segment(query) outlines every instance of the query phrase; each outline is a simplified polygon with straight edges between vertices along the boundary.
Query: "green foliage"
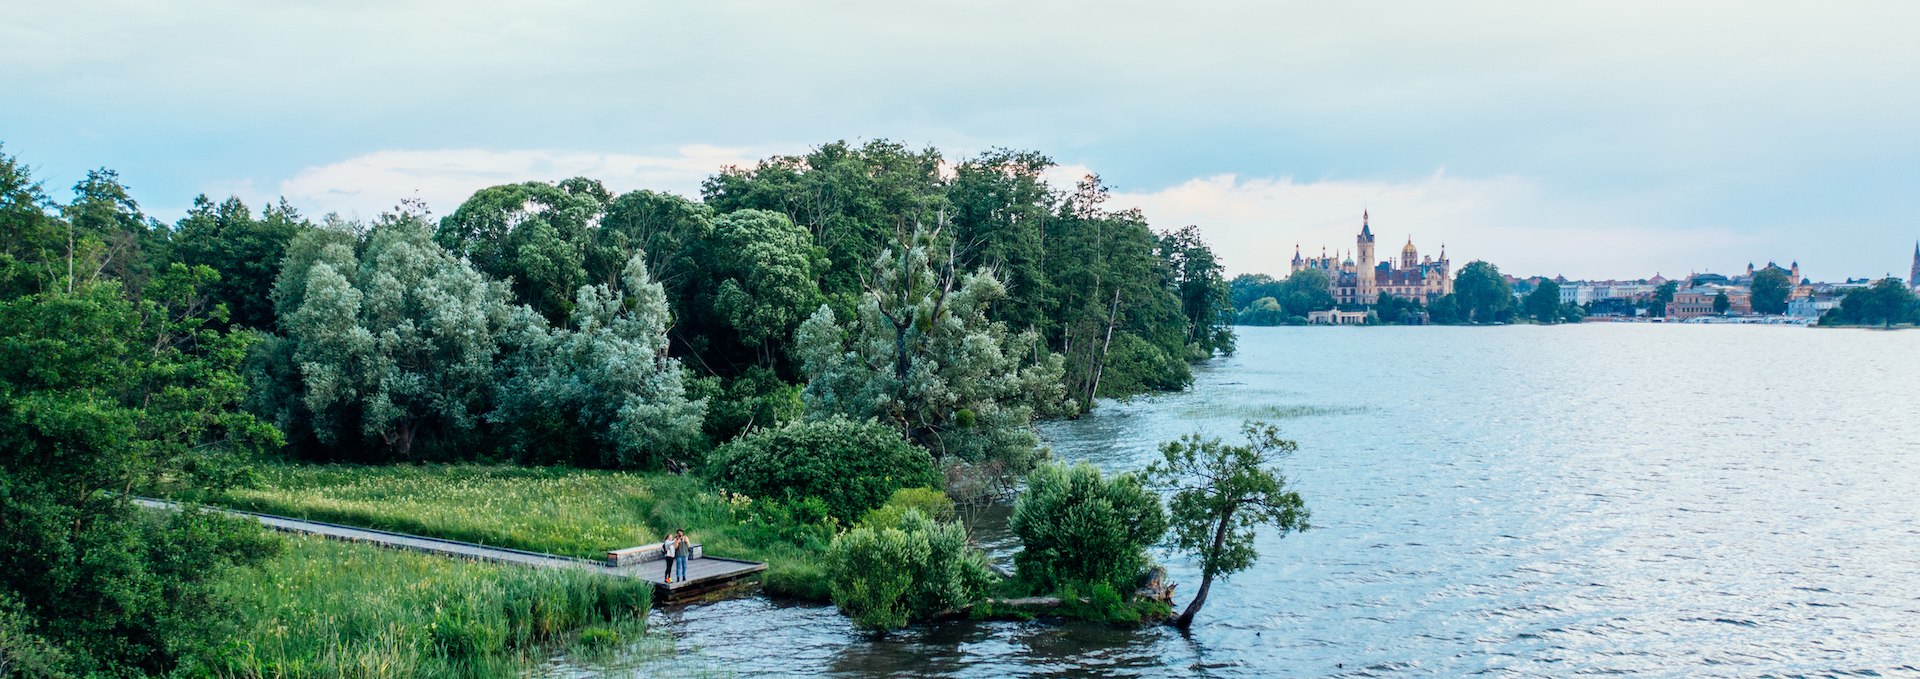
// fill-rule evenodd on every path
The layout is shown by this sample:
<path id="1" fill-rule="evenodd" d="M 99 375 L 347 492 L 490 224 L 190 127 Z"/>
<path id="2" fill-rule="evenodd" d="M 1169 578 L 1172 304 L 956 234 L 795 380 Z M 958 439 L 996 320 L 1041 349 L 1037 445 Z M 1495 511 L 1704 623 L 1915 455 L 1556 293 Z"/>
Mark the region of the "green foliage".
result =
<path id="1" fill-rule="evenodd" d="M 1525 299 L 1525 312 L 1539 323 L 1552 324 L 1560 321 L 1560 287 L 1557 282 L 1549 279 L 1541 281 Z"/>
<path id="2" fill-rule="evenodd" d="M 1760 314 L 1784 314 L 1787 309 L 1788 298 L 1797 281 L 1793 281 L 1788 273 L 1772 265 L 1755 273 L 1750 288 L 1751 297 L 1750 303 L 1754 312 Z"/>
<path id="3" fill-rule="evenodd" d="M 1495 265 L 1477 260 L 1466 264 L 1456 276 L 1453 293 L 1461 310 L 1463 320 L 1475 323 L 1505 322 L 1509 314 L 1514 301 L 1512 287 L 1505 279 Z"/>
<path id="4" fill-rule="evenodd" d="M 936 459 L 999 464 L 1016 471 L 1029 467 L 1040 455 L 1039 441 L 1030 424 L 1035 416 L 1073 412 L 1061 391 L 1061 359 L 1038 351 L 1036 333 L 1011 333 L 1005 324 L 988 319 L 987 308 L 1006 297 L 1004 285 L 987 273 L 960 276 L 951 254 L 936 256 L 937 234 L 915 230 L 910 240 L 882 253 L 872 267 L 871 286 L 852 321 L 842 325 L 831 308 L 823 305 L 798 331 L 795 339 L 809 382 L 805 393 L 810 417 L 878 418 L 905 438 L 930 450 Z"/>
<path id="5" fill-rule="evenodd" d="M 1731 301 L 1726 292 L 1723 290 L 1716 293 L 1712 301 L 1712 308 L 1714 313 L 1719 314 L 1725 314 L 1731 307 Z"/>
<path id="6" fill-rule="evenodd" d="M 885 502 L 899 488 L 935 485 L 940 480 L 926 451 L 905 442 L 896 431 L 874 421 L 861 422 L 838 417 L 792 423 L 776 428 L 754 430 L 715 450 L 707 463 L 707 474 L 721 487 L 756 498 L 773 498 L 790 501 L 816 497 L 825 503 L 829 515 L 847 523 Z"/>
<path id="7" fill-rule="evenodd" d="M 1331 280 L 1325 272 L 1315 269 L 1303 269 L 1278 282 L 1266 275 L 1242 275 L 1235 278 L 1232 285 L 1234 299 L 1239 312 L 1236 322 L 1243 325 L 1279 325 L 1289 323 L 1292 317 L 1304 317 L 1311 312 L 1333 309 L 1336 303 L 1331 291 Z M 1246 304 L 1237 302 L 1242 297 L 1248 297 Z"/>
<path id="8" fill-rule="evenodd" d="M 621 288 L 595 284 L 581 287 L 572 308 L 569 327 L 552 329 L 522 313 L 504 340 L 508 355 L 500 362 L 495 407 L 487 419 L 502 427 L 510 450 L 523 460 L 595 466 L 653 468 L 687 465 L 706 445 L 701 433 L 705 402 L 685 398 L 686 389 L 678 362 L 666 357 L 669 314 L 663 288 L 649 277 L 643 258 L 636 254 L 629 262 Z"/>
<path id="9" fill-rule="evenodd" d="M 1250 326 L 1274 326 L 1286 324 L 1290 317 L 1273 296 L 1258 298 L 1236 314 L 1236 324 Z"/>
<path id="10" fill-rule="evenodd" d="M 1421 322 L 1421 314 L 1426 311 L 1419 301 L 1403 298 L 1381 291 L 1376 300 L 1373 309 L 1377 322 L 1389 324 L 1416 324 Z"/>
<path id="11" fill-rule="evenodd" d="M 245 388 L 236 372 L 249 337 L 215 331 L 198 290 L 218 274 L 175 264 L 149 282 L 139 301 L 129 300 L 116 282 L 85 282 L 70 292 L 57 288 L 0 301 L 0 592 L 7 592 L 9 643 L 31 645 L 44 658 L 64 658 L 64 672 L 113 674 L 162 673 L 218 641 L 231 619 L 231 609 L 212 586 L 238 566 L 257 563 L 271 555 L 275 546 L 255 524 L 199 512 L 180 512 L 157 516 L 131 504 L 128 492 L 168 479 L 192 489 L 233 476 L 231 463 L 279 444 L 278 432 L 236 409 Z"/>
<path id="12" fill-rule="evenodd" d="M 1190 225 L 1159 234 L 1158 255 L 1166 263 L 1171 276 L 1171 283 L 1186 319 L 1189 360 L 1203 360 L 1217 353 L 1231 355 L 1236 347 L 1231 323 L 1235 310 L 1231 303 L 1229 286 L 1224 276 L 1224 269 L 1200 235 L 1198 227 Z"/>
<path id="13" fill-rule="evenodd" d="M 259 329 L 271 329 L 275 321 L 273 301 L 270 295 L 290 242 L 301 232 L 313 228 L 285 201 L 265 209 L 259 219 L 255 219 L 250 209 L 237 198 L 229 198 L 216 205 L 202 195 L 197 198 L 186 216 L 175 225 L 171 248 L 174 260 L 191 266 L 207 266 L 220 273 L 220 279 L 208 289 L 212 302 L 226 305 L 234 325 Z"/>
<path id="14" fill-rule="evenodd" d="M 244 572 L 220 584 L 221 592 L 240 603 L 243 619 L 232 641 L 207 657 L 201 672 L 237 676 L 416 677 L 517 676 L 546 659 L 580 629 L 578 643 L 588 646 L 618 642 L 624 629 L 638 634 L 653 591 L 649 583 L 580 572 L 492 565 L 304 537 L 288 538 L 289 549 L 262 569 Z"/>
<path id="15" fill-rule="evenodd" d="M 1903 281 L 1890 277 L 1875 282 L 1873 285 L 1849 291 L 1839 306 L 1826 313 L 1819 321 L 1821 325 L 1878 325 L 1889 327 L 1905 323 L 1920 323 L 1920 301 Z"/>
<path id="16" fill-rule="evenodd" d="M 1298 447 L 1293 441 L 1281 439 L 1276 426 L 1250 420 L 1241 428 L 1249 443 L 1229 446 L 1218 439 L 1192 434 L 1162 445 L 1163 459 L 1149 467 L 1146 473 L 1158 487 L 1173 494 L 1169 503 L 1173 545 L 1193 554 L 1201 566 L 1203 579 L 1198 592 L 1175 624 L 1187 627 L 1204 604 L 1213 580 L 1250 568 L 1258 557 L 1254 544 L 1257 527 L 1266 526 L 1278 530 L 1281 535 L 1309 528 L 1309 513 L 1299 493 L 1287 488 L 1285 477 L 1265 467 L 1272 460 L 1289 455 Z"/>
<path id="17" fill-rule="evenodd" d="M 573 292 L 589 281 L 586 260 L 591 227 L 607 201 L 606 191 L 595 181 L 576 178 L 558 185 L 536 182 L 488 187 L 477 192 L 441 222 L 433 237 L 438 243 L 491 278 L 509 281 L 515 300 L 531 306 L 551 322 L 560 323 L 570 315 Z"/>
<path id="18" fill-rule="evenodd" d="M 1666 316 L 1667 309 L 1673 300 L 1679 285 L 1677 281 L 1666 281 L 1656 288 L 1650 298 L 1648 310 L 1651 316 L 1658 317 Z"/>
<path id="19" fill-rule="evenodd" d="M 961 608 L 983 597 L 993 578 L 982 553 L 968 547 L 965 531 L 958 523 L 937 523 L 918 510 L 910 509 L 898 515 L 895 523 L 862 525 L 834 539 L 828 555 L 828 575 L 834 603 L 860 627 L 882 631 L 901 627 L 910 621 Z"/>
<path id="20" fill-rule="evenodd" d="M 827 600 L 823 555 L 836 529 L 822 503 L 786 503 L 770 499 L 753 500 L 717 491 L 697 478 L 672 474 L 476 465 L 403 465 L 374 467 L 343 465 L 263 466 L 258 484 L 226 491 L 214 500 L 222 506 L 373 528 L 594 559 L 603 558 L 606 551 L 657 541 L 667 530 L 684 529 L 712 555 L 769 562 L 763 583 L 770 592 L 820 601 Z"/>
<path id="21" fill-rule="evenodd" d="M 867 512 L 859 520 L 857 525 L 872 527 L 897 525 L 902 515 L 909 511 L 917 511 L 939 523 L 955 520 L 955 503 L 943 492 L 931 488 L 915 487 L 896 490 L 883 505 Z"/>
<path id="22" fill-rule="evenodd" d="M 507 286 L 490 280 L 433 240 L 424 223 L 412 214 L 386 215 L 363 242 L 338 229 L 321 229 L 294 240 L 273 294 L 286 341 L 265 343 L 251 372 L 256 376 L 255 409 L 312 436 L 321 457 L 355 452 L 361 460 L 455 459 L 509 455 L 536 462 L 632 467 L 684 464 L 706 446 L 701 430 L 703 403 L 686 399 L 681 367 L 665 355 L 670 314 L 662 287 L 652 280 L 639 255 L 629 260 L 619 285 L 583 285 L 575 292 L 564 327 L 550 327 L 544 316 L 511 302 Z"/>
<path id="23" fill-rule="evenodd" d="M 1031 592 L 1051 592 L 1068 583 L 1104 584 L 1118 591 L 1130 591 L 1150 563 L 1145 548 L 1161 539 L 1168 525 L 1159 497 L 1144 487 L 1140 479 L 1130 473 L 1105 478 L 1097 469 L 1084 463 L 1072 466 L 1056 463 L 1035 468 L 1015 504 L 1008 526 L 1023 546 L 1014 559 L 1019 581 Z"/>

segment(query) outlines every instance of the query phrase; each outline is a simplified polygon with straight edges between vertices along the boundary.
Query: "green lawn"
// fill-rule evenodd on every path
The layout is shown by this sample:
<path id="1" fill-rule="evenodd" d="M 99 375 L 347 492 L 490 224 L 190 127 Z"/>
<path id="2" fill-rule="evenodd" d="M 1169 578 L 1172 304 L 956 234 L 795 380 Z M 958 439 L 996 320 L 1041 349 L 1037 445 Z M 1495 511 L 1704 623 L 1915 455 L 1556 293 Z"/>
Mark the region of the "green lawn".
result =
<path id="1" fill-rule="evenodd" d="M 487 465 L 369 466 L 319 465 L 273 465 L 260 468 L 262 483 L 228 492 L 214 502 L 233 508 L 588 558 L 602 558 L 607 550 L 655 542 L 668 530 L 683 528 L 712 555 L 769 562 L 764 581 L 770 591 L 818 600 L 827 599 L 822 559 L 832 528 L 792 515 L 776 504 L 724 496 L 695 478 L 676 475 Z"/>

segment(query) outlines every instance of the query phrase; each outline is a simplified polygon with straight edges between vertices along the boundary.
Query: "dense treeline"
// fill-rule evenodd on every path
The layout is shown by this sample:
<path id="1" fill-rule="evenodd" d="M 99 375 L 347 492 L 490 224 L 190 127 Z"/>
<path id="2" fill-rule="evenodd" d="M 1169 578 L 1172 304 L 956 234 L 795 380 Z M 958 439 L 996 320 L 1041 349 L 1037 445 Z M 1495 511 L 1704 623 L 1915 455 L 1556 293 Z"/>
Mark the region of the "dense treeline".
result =
<path id="1" fill-rule="evenodd" d="M 488 187 L 439 220 L 415 203 L 366 222 L 306 217 L 284 201 L 257 212 L 237 199 L 201 199 L 174 225 L 147 217 L 112 170 L 92 171 L 61 205 L 10 156 L 0 160 L 0 584 L 0 653 L 50 674 L 134 675 L 166 671 L 201 655 L 224 630 L 218 582 L 227 570 L 272 556 L 256 528 L 189 511 L 160 520 L 130 505 L 130 493 L 165 487 L 188 496 L 244 480 L 247 462 L 273 454 L 324 461 L 492 460 L 673 471 L 698 467 L 719 485 L 789 492 L 785 478 L 802 470 L 834 488 L 864 488 L 857 499 L 822 490 L 773 502 L 844 524 L 897 488 L 929 483 L 967 494 L 992 492 L 1045 458 L 1031 421 L 1088 410 L 1098 398 L 1186 386 L 1190 361 L 1233 350 L 1229 288 L 1216 258 L 1193 227 L 1156 233 L 1138 211 L 1110 209 L 1097 176 L 1062 190 L 1042 179 L 1052 161 L 1035 153 L 995 151 L 953 164 L 936 152 L 885 142 L 833 144 L 713 175 L 697 200 L 643 190 L 617 195 L 589 178 Z M 872 526 L 882 543 L 900 534 L 954 552 L 954 529 L 903 510 Z M 978 591 L 980 568 L 957 571 L 949 558 L 927 562 L 926 606 Z M 876 448 L 894 451 L 885 461 L 862 456 Z"/>
<path id="2" fill-rule="evenodd" d="M 1839 306 L 1829 311 L 1818 320 L 1821 326 L 1875 326 L 1890 327 L 1903 324 L 1920 324 L 1920 301 L 1906 283 L 1896 278 L 1888 277 L 1867 286 L 1851 290 L 1843 297 Z"/>

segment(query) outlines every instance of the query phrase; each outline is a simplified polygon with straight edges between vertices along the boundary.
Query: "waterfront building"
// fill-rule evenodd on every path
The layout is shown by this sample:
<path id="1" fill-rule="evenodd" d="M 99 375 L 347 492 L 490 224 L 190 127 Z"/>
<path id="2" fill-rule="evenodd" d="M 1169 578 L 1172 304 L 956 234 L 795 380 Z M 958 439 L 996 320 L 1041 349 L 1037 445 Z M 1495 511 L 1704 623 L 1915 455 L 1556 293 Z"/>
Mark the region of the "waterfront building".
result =
<path id="1" fill-rule="evenodd" d="M 1828 311 L 1839 306 L 1842 297 L 1838 295 L 1813 293 L 1809 293 L 1795 297 L 1788 302 L 1787 317 L 1817 319 Z"/>
<path id="2" fill-rule="evenodd" d="M 1311 269 L 1319 270 L 1327 274 L 1331 291 L 1337 303 L 1349 306 L 1368 306 L 1374 304 L 1380 294 L 1426 303 L 1452 291 L 1450 264 L 1443 244 L 1437 259 L 1430 255 L 1422 258 L 1410 236 L 1397 257 L 1375 262 L 1375 237 L 1370 227 L 1370 215 L 1363 209 L 1363 226 L 1356 240 L 1356 248 L 1343 259 L 1328 256 L 1323 246 L 1320 258 L 1304 258 L 1297 245 L 1290 273 Z"/>

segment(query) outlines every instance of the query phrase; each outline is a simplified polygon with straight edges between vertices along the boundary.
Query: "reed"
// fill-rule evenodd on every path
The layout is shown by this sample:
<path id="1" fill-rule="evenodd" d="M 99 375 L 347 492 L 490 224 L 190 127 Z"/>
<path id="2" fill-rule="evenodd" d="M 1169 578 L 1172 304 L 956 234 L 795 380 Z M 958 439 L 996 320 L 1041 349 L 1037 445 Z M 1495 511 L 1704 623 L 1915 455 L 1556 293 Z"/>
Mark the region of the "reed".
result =
<path id="1" fill-rule="evenodd" d="M 234 677 L 480 677 L 517 676 L 582 639 L 582 630 L 596 630 L 585 641 L 590 645 L 612 639 L 643 637 L 652 588 L 646 583 L 579 572 L 516 568 L 294 535 L 281 556 L 261 568 L 244 570 L 221 585 L 241 614 L 241 633 L 208 661 L 207 674 Z"/>

